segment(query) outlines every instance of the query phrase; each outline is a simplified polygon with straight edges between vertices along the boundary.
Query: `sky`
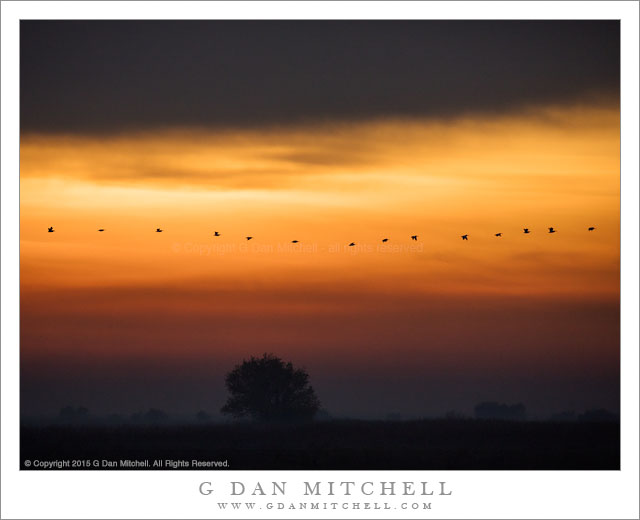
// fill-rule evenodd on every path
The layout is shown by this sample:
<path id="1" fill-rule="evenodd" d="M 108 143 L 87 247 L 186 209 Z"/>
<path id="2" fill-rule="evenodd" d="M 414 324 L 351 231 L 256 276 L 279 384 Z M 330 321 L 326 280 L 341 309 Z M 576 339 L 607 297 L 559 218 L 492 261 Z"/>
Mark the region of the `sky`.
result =
<path id="1" fill-rule="evenodd" d="M 271 352 L 306 369 L 324 407 L 335 416 L 384 418 L 389 412 L 414 417 L 471 411 L 479 401 L 524 402 L 531 416 L 591 408 L 619 409 L 620 166 L 619 23 L 614 21 L 545 22 L 359 21 L 95 22 L 21 21 L 21 240 L 21 407 L 25 414 L 51 413 L 68 404 L 85 406 L 97 413 L 129 413 L 154 407 L 173 413 L 216 412 L 225 403 L 224 374 L 248 356 Z"/>

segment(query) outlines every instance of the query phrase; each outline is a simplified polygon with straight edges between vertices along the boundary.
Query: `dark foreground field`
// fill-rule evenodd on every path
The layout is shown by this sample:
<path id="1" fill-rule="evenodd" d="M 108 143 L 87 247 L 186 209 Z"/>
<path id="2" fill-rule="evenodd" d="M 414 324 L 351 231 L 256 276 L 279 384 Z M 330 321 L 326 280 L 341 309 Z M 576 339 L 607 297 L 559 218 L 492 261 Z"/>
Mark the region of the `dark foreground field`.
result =
<path id="1" fill-rule="evenodd" d="M 23 426 L 21 432 L 21 463 L 23 469 L 42 469 L 43 461 L 61 461 L 55 469 L 168 469 L 165 460 L 188 461 L 178 469 L 216 469 L 212 467 L 193 468 L 192 460 L 228 462 L 219 469 L 356 469 L 507 470 L 552 470 L 619 469 L 619 425 L 614 423 L 507 422 L 484 420 L 422 420 L 402 422 L 368 421 L 333 421 L 292 426 L 225 425 L 221 424 L 142 426 L 127 425 L 45 426 Z M 120 461 L 148 461 L 149 467 L 128 467 Z M 154 461 L 162 461 L 162 466 L 153 466 Z"/>

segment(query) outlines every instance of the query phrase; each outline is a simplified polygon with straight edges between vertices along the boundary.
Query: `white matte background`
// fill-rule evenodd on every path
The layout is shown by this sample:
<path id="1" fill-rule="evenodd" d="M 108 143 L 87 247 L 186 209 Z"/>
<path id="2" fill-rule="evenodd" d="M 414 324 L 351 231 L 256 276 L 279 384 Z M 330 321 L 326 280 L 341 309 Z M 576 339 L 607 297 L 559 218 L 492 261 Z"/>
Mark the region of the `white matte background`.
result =
<path id="1" fill-rule="evenodd" d="M 2 493 L 1 518 L 403 518 L 638 518 L 638 84 L 638 2 L 410 2 L 2 2 L 2 193 L 2 350 L 2 454 L 1 461 Z M 19 19 L 97 19 L 213 19 L 217 18 L 290 19 L 320 18 L 365 19 L 620 19 L 622 54 L 622 326 L 622 471 L 575 472 L 571 471 L 392 471 L 388 472 L 340 471 L 217 472 L 211 471 L 153 472 L 70 472 L 19 472 L 19 57 Z M 305 500 L 293 492 L 303 489 L 302 481 L 447 481 L 452 496 L 414 497 L 314 497 L 313 501 L 387 501 L 393 506 L 404 502 L 432 502 L 431 511 L 322 510 L 318 511 L 257 510 L 221 511 L 216 502 L 236 499 L 226 496 L 232 480 L 244 481 L 248 489 L 256 482 L 287 481 L 287 497 L 244 497 L 259 504 Z M 203 481 L 211 481 L 215 492 L 208 497 L 198 494 L 198 485 Z"/>

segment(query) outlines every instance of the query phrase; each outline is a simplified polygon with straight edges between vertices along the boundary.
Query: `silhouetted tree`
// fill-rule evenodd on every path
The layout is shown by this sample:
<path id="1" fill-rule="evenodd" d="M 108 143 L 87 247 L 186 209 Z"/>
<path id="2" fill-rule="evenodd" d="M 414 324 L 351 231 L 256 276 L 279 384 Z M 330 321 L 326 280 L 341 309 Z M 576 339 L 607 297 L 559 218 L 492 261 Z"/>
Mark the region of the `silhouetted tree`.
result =
<path id="1" fill-rule="evenodd" d="M 225 383 L 230 395 L 226 404 L 222 407 L 221 412 L 236 418 L 249 417 L 256 421 L 271 422 L 303 421 L 312 419 L 321 405 L 313 388 L 309 383 L 309 376 L 306 371 L 294 368 L 292 364 L 266 352 L 262 357 L 257 358 L 252 356 L 249 360 L 245 360 L 225 376 Z"/>

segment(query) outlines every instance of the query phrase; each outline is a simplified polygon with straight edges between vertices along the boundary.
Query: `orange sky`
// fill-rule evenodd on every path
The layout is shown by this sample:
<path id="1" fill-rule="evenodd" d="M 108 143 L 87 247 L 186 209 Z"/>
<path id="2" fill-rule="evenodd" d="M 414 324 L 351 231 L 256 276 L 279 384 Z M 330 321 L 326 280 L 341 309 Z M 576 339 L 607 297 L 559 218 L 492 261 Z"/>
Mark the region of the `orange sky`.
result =
<path id="1" fill-rule="evenodd" d="M 331 363 L 337 355 L 356 364 L 361 354 L 375 352 L 369 374 L 382 367 L 437 366 L 444 370 L 459 370 L 459 356 L 476 366 L 542 370 L 548 360 L 541 353 L 556 355 L 557 373 L 549 366 L 542 371 L 552 377 L 568 370 L 580 378 L 594 375 L 602 365 L 613 375 L 617 367 L 619 276 L 619 108 L 577 106 L 537 108 L 510 114 L 447 120 L 390 120 L 219 132 L 202 129 L 168 129 L 156 132 L 107 136 L 22 135 L 21 145 L 21 278 L 22 354 L 27 363 L 79 358 L 88 364 L 116 360 L 197 363 L 202 358 L 233 363 L 243 356 L 278 349 L 316 370 L 331 396 Z M 468 338 L 492 337 L 492 346 L 478 350 Z M 461 318 L 467 316 L 472 336 L 454 332 Z M 524 326 L 529 337 L 513 352 Z M 429 347 L 421 347 L 419 337 L 430 337 Z M 557 234 L 546 234 L 547 226 L 555 226 Z"/>

